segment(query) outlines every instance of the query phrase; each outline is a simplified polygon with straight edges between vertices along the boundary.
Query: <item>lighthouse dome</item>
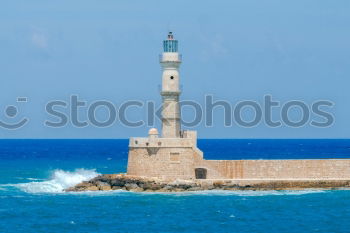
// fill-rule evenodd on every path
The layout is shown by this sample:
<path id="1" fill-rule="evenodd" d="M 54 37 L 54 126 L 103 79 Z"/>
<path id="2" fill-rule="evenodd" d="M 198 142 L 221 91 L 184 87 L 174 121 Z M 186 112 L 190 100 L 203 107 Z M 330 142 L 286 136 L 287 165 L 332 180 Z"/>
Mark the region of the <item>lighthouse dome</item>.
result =
<path id="1" fill-rule="evenodd" d="M 149 135 L 158 135 L 158 130 L 155 128 L 151 128 L 149 131 Z"/>

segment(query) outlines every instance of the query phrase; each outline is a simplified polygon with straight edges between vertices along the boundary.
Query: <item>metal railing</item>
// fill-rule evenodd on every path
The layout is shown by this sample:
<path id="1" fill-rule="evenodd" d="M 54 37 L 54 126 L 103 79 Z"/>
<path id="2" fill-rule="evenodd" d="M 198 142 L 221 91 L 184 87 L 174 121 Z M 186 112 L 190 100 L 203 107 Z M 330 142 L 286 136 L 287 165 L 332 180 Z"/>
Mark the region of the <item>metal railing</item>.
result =
<path id="1" fill-rule="evenodd" d="M 173 60 L 168 57 L 165 61 L 165 59 L 162 53 L 161 55 L 160 53 L 159 57 L 159 61 L 162 62 L 182 62 L 182 54 L 178 54 L 175 60 L 175 57 Z"/>

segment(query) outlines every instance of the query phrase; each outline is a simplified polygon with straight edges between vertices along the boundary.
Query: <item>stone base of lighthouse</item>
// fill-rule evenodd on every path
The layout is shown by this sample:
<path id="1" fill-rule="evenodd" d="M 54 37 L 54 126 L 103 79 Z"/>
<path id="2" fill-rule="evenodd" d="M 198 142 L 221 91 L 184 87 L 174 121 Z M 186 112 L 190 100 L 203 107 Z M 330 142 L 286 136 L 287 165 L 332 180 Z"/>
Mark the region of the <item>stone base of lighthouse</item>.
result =
<path id="1" fill-rule="evenodd" d="M 129 152 L 127 174 L 130 175 L 144 177 L 151 177 L 169 180 L 183 179 L 184 180 L 202 179 L 215 180 L 324 180 L 350 179 L 350 159 L 314 159 L 292 160 L 204 160 L 202 151 L 197 148 L 197 140 L 195 131 L 183 131 L 180 138 L 159 138 L 154 134 L 150 134 L 149 137 L 141 138 L 131 138 L 129 145 Z"/>
<path id="2" fill-rule="evenodd" d="M 166 179 L 196 179 L 195 170 L 197 162 L 203 160 L 203 154 L 197 147 L 196 142 L 197 140 L 195 131 L 183 131 L 180 138 L 160 138 L 151 136 L 146 138 L 130 138 L 127 174 L 130 175 L 161 178 Z"/>

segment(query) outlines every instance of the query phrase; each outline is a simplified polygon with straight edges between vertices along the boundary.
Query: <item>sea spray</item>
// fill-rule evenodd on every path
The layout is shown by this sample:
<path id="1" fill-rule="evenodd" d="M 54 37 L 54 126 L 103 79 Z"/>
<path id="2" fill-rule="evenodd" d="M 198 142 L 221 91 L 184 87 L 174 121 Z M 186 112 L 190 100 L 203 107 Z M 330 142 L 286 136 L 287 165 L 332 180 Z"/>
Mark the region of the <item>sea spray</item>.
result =
<path id="1" fill-rule="evenodd" d="M 45 181 L 39 182 L 33 182 L 17 184 L 15 186 L 19 188 L 23 191 L 30 193 L 56 193 L 63 192 L 64 189 L 71 187 L 77 184 L 91 179 L 99 175 L 94 169 L 90 170 L 84 169 L 77 169 L 72 172 L 58 169 L 53 171 L 53 173 L 50 179 Z"/>

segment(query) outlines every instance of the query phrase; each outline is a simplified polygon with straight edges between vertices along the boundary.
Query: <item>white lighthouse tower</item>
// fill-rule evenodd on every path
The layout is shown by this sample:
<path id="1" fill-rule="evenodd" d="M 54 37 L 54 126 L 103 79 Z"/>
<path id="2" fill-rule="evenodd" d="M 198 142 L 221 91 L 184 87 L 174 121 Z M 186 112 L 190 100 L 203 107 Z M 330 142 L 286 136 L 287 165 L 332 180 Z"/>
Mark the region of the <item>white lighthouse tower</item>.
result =
<path id="1" fill-rule="evenodd" d="M 181 124 L 180 121 L 181 113 L 180 115 L 179 97 L 181 92 L 179 86 L 179 67 L 181 63 L 181 56 L 178 52 L 178 41 L 174 39 L 172 32 L 169 32 L 167 39 L 163 41 L 163 52 L 160 56 L 160 63 L 162 67 L 163 71 L 162 76 L 162 87 L 161 94 L 163 102 L 162 111 L 162 137 L 167 138 L 176 138 L 180 137 Z"/>
<path id="2" fill-rule="evenodd" d="M 163 102 L 162 109 L 162 133 L 160 138 L 158 135 L 158 130 L 154 128 L 150 129 L 147 137 L 130 137 L 129 146 L 128 165 L 127 174 L 130 175 L 150 177 L 156 177 L 173 180 L 174 179 L 192 179 L 200 176 L 198 172 L 203 170 L 202 164 L 203 160 L 203 153 L 197 147 L 197 136 L 196 131 L 181 130 L 181 118 L 179 102 L 180 91 L 179 78 L 179 67 L 181 63 L 181 56 L 178 52 L 178 41 L 174 39 L 173 34 L 169 32 L 167 39 L 163 41 L 163 52 L 160 56 L 160 62 L 162 69 L 162 85 L 161 94 Z"/>

